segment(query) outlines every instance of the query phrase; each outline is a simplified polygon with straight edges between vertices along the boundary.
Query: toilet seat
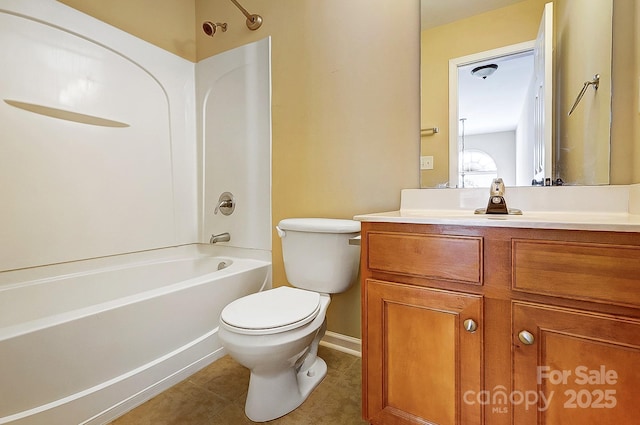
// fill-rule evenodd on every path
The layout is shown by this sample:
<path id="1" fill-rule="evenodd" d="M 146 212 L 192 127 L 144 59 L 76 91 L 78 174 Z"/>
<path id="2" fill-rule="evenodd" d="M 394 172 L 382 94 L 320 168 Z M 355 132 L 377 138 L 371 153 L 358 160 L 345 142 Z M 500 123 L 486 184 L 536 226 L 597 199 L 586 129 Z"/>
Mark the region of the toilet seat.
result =
<path id="1" fill-rule="evenodd" d="M 320 310 L 320 293 L 284 286 L 243 297 L 232 302 L 223 309 L 220 319 L 228 329 L 239 334 L 264 335 L 283 332 L 300 327 L 312 321 L 318 314 Z"/>

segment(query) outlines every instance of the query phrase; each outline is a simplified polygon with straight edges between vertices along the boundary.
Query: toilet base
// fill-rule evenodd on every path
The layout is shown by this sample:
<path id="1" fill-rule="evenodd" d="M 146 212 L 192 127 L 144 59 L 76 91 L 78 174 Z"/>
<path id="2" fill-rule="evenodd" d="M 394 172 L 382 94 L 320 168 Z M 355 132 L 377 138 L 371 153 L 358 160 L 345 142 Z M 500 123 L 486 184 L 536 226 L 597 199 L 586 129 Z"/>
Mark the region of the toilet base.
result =
<path id="1" fill-rule="evenodd" d="M 251 372 L 249 390 L 245 407 L 245 413 L 249 419 L 255 422 L 265 422 L 285 415 L 294 410 L 304 402 L 310 394 L 321 382 L 327 374 L 327 365 L 323 359 L 316 357 L 315 361 L 308 369 L 297 372 L 294 368 L 288 369 L 275 376 L 271 374 L 264 376 Z"/>

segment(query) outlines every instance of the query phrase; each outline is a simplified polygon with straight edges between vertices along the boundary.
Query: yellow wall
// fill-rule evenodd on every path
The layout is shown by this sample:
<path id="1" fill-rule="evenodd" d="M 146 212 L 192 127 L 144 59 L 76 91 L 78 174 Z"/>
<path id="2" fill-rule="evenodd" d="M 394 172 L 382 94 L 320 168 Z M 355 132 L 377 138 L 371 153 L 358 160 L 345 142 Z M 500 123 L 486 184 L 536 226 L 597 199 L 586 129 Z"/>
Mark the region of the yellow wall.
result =
<path id="1" fill-rule="evenodd" d="M 555 168 L 561 172 L 562 178 L 566 184 L 608 184 L 610 175 L 610 128 L 611 106 L 612 22 L 613 4 L 611 0 L 591 0 L 590 7 L 585 8 L 583 0 L 556 0 L 554 4 L 555 46 L 555 67 L 562 72 L 556 72 L 554 79 L 556 117 L 555 126 Z M 567 115 L 585 81 L 591 79 L 597 73 L 601 76 L 597 93 L 591 86 L 586 92 L 571 116 Z"/>
<path id="2" fill-rule="evenodd" d="M 445 25 L 423 31 L 421 36 L 422 74 L 422 128 L 437 126 L 441 131 L 434 135 L 426 135 L 421 138 L 421 155 L 429 155 L 434 157 L 434 169 L 421 171 L 422 187 L 433 187 L 449 181 L 448 171 L 449 121 L 448 106 L 448 63 L 450 59 L 468 55 L 535 39 L 546 0 L 525 0 L 516 4 Z"/>
<path id="3" fill-rule="evenodd" d="M 207 20 L 227 22 L 229 29 L 210 38 L 199 32 L 197 38 L 198 59 L 271 35 L 272 39 L 273 133 L 273 225 L 283 218 L 313 216 L 347 218 L 359 213 L 398 209 L 400 189 L 418 186 L 419 48 L 419 1 L 413 0 L 372 3 L 366 0 L 272 0 L 268 1 L 246 0 L 240 3 L 250 12 L 262 14 L 264 25 L 254 33 L 246 28 L 243 15 L 230 2 L 214 3 L 209 0 L 196 0 L 197 21 Z M 328 314 L 329 330 L 356 337 L 360 335 L 359 284 L 349 291 L 334 297 Z M 274 231 L 273 239 L 274 283 L 285 283 L 280 241 Z"/>
<path id="4" fill-rule="evenodd" d="M 185 0 L 125 0 L 105 2 L 100 0 L 63 0 L 68 4 L 115 25 L 168 50 L 178 53 L 176 41 L 188 36 L 182 25 L 186 18 L 175 23 L 177 34 L 173 43 L 165 43 L 154 27 L 172 27 L 172 16 L 181 4 L 195 16 L 196 59 L 200 60 L 221 52 L 268 36 L 272 36 L 273 225 L 285 217 L 315 217 L 350 218 L 356 214 L 398 209 L 401 189 L 418 187 L 420 81 L 419 68 L 419 0 L 400 0 L 377 2 L 365 0 L 244 0 L 240 2 L 249 12 L 261 14 L 265 22 L 258 31 L 246 29 L 244 15 L 228 0 L 195 0 L 195 4 Z M 328 314 L 328 330 L 355 337 L 360 337 L 360 309 L 359 288 L 357 284 L 346 293 L 334 296 Z M 280 239 L 273 232 L 274 281 L 277 286 L 286 283 L 281 254 Z M 205 36 L 199 28 L 204 20 L 228 23 L 228 32 L 217 32 L 213 38 Z M 139 3 L 147 4 L 150 10 L 163 10 L 160 4 L 168 6 L 151 26 Z"/>
<path id="5" fill-rule="evenodd" d="M 110 24 L 173 53 L 194 62 L 196 58 L 195 33 L 196 29 L 195 24 L 195 5 L 193 0 L 110 0 L 57 0 L 63 3 Z"/>
<path id="6" fill-rule="evenodd" d="M 640 102 L 639 98 L 640 86 L 640 57 L 638 53 L 640 48 L 640 6 L 637 1 L 615 1 L 613 12 L 613 52 L 612 93 L 611 159 L 610 184 L 640 183 Z"/>

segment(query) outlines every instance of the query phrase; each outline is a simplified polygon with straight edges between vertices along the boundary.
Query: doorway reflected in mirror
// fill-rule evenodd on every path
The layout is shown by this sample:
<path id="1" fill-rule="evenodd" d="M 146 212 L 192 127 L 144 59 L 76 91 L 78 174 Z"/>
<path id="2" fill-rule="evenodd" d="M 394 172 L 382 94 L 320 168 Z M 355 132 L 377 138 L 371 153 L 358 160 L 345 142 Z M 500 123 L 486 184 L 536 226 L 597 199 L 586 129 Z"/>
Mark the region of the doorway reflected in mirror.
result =
<path id="1" fill-rule="evenodd" d="M 508 186 L 514 186 L 518 180 L 531 182 L 535 174 L 533 136 L 529 130 L 533 128 L 533 117 L 532 109 L 527 107 L 527 100 L 532 97 L 533 87 L 534 62 L 532 48 L 497 57 L 489 51 L 486 58 L 481 58 L 482 54 L 474 55 L 472 63 L 462 58 L 452 60 L 461 64 L 457 66 L 457 99 L 450 99 L 452 111 L 457 111 L 457 151 L 458 163 L 455 169 L 458 174 L 456 179 L 450 182 L 453 187 L 489 187 L 493 178 L 500 176 Z M 480 178 L 479 175 L 488 173 L 493 177 Z M 488 169 L 489 159 L 493 164 L 493 170 Z M 482 165 L 476 161 L 482 160 Z"/>

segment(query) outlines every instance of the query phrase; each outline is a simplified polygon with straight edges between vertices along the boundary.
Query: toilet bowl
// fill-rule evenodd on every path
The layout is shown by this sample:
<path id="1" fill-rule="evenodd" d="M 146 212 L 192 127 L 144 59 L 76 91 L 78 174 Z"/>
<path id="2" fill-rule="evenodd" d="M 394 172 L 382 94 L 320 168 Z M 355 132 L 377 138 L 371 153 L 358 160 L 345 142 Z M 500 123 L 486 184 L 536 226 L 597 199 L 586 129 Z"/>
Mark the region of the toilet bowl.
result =
<path id="1" fill-rule="evenodd" d="M 283 256 L 287 278 L 294 287 L 282 286 L 246 296 L 227 305 L 221 313 L 219 335 L 220 341 L 231 357 L 249 369 L 251 373 L 245 411 L 248 418 L 256 422 L 268 421 L 287 414 L 299 406 L 320 383 L 327 374 L 327 365 L 317 354 L 318 346 L 326 330 L 326 312 L 330 302 L 330 293 L 338 293 L 347 290 L 356 278 L 359 264 L 359 246 L 349 245 L 349 239 L 359 235 L 360 223 L 350 220 L 324 219 L 285 219 L 278 224 L 277 229 L 282 241 Z"/>

